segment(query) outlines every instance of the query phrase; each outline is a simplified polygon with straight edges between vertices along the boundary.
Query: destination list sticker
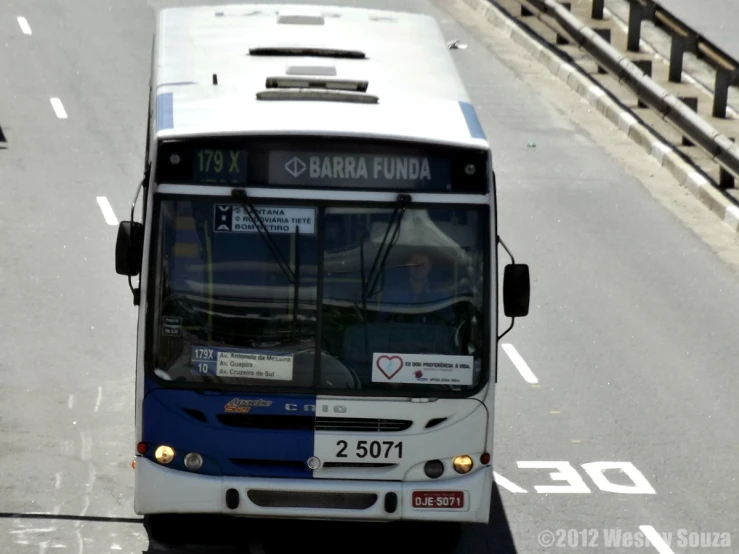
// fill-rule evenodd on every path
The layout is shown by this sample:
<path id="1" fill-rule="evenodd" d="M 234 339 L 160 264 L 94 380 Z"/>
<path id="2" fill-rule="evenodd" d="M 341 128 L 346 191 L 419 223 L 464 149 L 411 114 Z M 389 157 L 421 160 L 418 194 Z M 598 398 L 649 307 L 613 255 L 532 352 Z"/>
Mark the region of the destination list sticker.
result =
<path id="1" fill-rule="evenodd" d="M 315 208 L 289 207 L 255 206 L 255 210 L 261 222 L 270 234 L 293 234 L 297 231 L 301 234 L 315 234 L 315 226 L 316 212 Z M 259 233 L 254 220 L 244 207 L 237 205 L 215 205 L 214 232 L 228 232 Z"/>
<path id="2" fill-rule="evenodd" d="M 474 357 L 470 356 L 459 356 L 422 354 L 373 353 L 372 376 L 372 382 L 441 385 L 472 385 Z"/>
<path id="3" fill-rule="evenodd" d="M 191 358 L 193 366 L 193 373 L 203 375 L 214 375 L 219 377 L 257 379 L 284 381 L 290 381 L 293 377 L 293 358 L 292 354 L 273 352 L 241 350 L 219 349 L 203 347 L 193 347 Z"/>

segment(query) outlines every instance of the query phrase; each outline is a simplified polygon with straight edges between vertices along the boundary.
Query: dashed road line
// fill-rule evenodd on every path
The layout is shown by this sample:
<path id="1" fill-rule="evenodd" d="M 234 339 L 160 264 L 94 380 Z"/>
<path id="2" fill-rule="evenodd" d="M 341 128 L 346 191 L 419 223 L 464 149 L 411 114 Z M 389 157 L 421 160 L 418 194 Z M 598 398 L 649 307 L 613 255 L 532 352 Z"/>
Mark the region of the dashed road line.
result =
<path id="1" fill-rule="evenodd" d="M 509 343 L 502 344 L 502 348 L 508 356 L 525 381 L 532 384 L 535 384 L 539 382 L 537 378 L 531 370 L 525 361 L 517 351 L 513 345 Z"/>
<path id="2" fill-rule="evenodd" d="M 68 117 L 67 113 L 60 99 L 53 96 L 50 100 L 53 109 L 56 115 L 60 119 L 67 119 Z"/>
<path id="3" fill-rule="evenodd" d="M 32 31 L 30 26 L 26 18 L 21 16 L 20 15 L 17 19 L 19 25 L 23 33 L 27 35 L 32 35 Z"/>
<path id="4" fill-rule="evenodd" d="M 657 551 L 661 554 L 674 554 L 674 552 L 655 529 L 655 528 L 649 525 L 641 525 L 639 528 L 644 534 Z"/>
<path id="5" fill-rule="evenodd" d="M 100 196 L 96 198 L 101 210 L 107 224 L 113 226 L 118 225 L 118 221 L 110 204 L 106 197 Z"/>
<path id="6" fill-rule="evenodd" d="M 96 412 L 98 412 L 101 403 L 102 395 L 102 386 L 98 386 L 97 398 L 96 399 L 94 410 Z"/>

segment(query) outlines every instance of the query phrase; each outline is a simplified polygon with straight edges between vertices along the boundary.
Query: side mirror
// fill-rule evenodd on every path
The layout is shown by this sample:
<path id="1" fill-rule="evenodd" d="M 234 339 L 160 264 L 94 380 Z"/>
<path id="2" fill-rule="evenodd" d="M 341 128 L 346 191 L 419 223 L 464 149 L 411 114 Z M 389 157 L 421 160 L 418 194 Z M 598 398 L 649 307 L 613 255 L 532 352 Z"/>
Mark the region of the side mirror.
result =
<path id="1" fill-rule="evenodd" d="M 519 264 L 513 263 L 505 266 L 503 284 L 503 298 L 504 312 L 506 317 L 516 318 L 528 315 L 530 299 L 530 284 L 529 267 L 525 264 Z"/>
<path id="2" fill-rule="evenodd" d="M 119 225 L 116 244 L 115 257 L 115 267 L 117 274 L 131 277 L 138 275 L 141 269 L 143 253 L 143 247 L 144 229 L 141 223 L 130 221 L 123 221 Z"/>

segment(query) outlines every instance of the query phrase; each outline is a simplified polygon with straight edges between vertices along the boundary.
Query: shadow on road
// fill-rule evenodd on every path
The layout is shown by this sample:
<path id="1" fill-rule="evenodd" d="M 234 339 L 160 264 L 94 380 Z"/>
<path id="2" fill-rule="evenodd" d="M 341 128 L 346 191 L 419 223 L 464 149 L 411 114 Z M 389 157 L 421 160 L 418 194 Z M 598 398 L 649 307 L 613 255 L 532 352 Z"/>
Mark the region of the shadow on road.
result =
<path id="1" fill-rule="evenodd" d="M 409 554 L 516 554 L 515 546 L 498 488 L 493 488 L 490 521 L 488 525 L 464 525 L 460 527 L 448 524 L 415 522 L 389 523 L 344 523 L 317 521 L 268 520 L 205 516 L 187 516 L 177 520 L 176 535 L 180 544 L 162 545 L 150 539 L 150 545 L 143 554 L 167 553 L 174 554 L 292 554 L 296 552 L 307 554 L 317 553 L 324 554 Z M 143 518 L 123 518 L 26 513 L 0 512 L 0 518 L 13 519 L 61 520 L 121 524 L 144 524 Z"/>
<path id="2" fill-rule="evenodd" d="M 143 518 L 120 518 L 96 516 L 82 516 L 58 514 L 30 513 L 22 513 L 0 512 L 0 518 L 7 519 L 33 519 L 56 520 L 67 520 L 89 522 L 129 523 L 133 523 L 142 524 Z"/>

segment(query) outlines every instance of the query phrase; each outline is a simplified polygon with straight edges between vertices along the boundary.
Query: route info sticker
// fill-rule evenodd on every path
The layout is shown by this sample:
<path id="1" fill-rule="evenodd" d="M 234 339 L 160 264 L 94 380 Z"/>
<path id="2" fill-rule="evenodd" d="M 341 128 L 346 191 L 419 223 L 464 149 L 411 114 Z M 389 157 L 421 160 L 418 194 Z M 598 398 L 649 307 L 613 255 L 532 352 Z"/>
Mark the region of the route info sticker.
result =
<path id="1" fill-rule="evenodd" d="M 372 381 L 383 383 L 426 384 L 433 385 L 473 385 L 473 368 L 474 358 L 470 356 L 452 356 L 446 355 L 422 354 L 373 353 L 372 374 Z"/>

